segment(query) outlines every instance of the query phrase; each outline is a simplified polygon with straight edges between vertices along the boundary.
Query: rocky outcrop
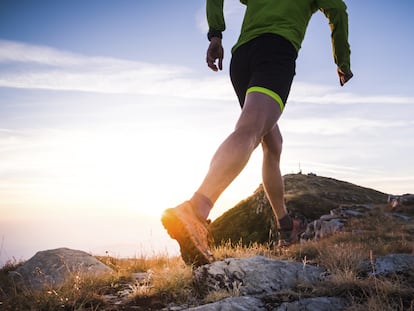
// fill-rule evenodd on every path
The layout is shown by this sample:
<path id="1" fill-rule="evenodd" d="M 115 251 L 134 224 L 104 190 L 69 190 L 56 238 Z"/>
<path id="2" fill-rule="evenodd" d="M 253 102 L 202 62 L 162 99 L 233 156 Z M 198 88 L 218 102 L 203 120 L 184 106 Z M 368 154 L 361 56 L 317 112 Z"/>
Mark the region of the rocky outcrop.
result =
<path id="1" fill-rule="evenodd" d="M 291 291 L 300 284 L 314 285 L 317 283 L 322 286 L 325 280 L 329 280 L 330 276 L 323 268 L 303 264 L 296 262 L 271 259 L 260 256 L 240 259 L 230 258 L 200 267 L 194 272 L 195 283 L 206 291 L 227 290 L 231 297 L 215 302 L 191 308 L 181 308 L 175 306 L 175 310 L 208 311 L 263 311 L 267 310 L 284 311 L 336 311 L 345 310 L 352 302 L 343 297 L 328 297 L 324 296 L 303 298 L 297 297 L 285 302 L 277 298 L 277 292 Z M 405 273 L 412 273 L 414 269 L 414 255 L 406 254 L 393 254 L 376 258 L 371 262 L 361 263 L 361 276 L 370 277 L 383 277 Z"/>
<path id="2" fill-rule="evenodd" d="M 224 299 L 218 302 L 203 305 L 196 307 L 187 309 L 185 310 L 192 311 L 266 311 L 265 305 L 260 299 L 252 297 L 244 296 L 246 297 L 233 297 Z"/>
<path id="3" fill-rule="evenodd" d="M 413 207 L 414 205 L 414 194 L 406 194 L 402 195 L 389 195 L 388 198 L 388 203 L 392 210 L 393 209 L 394 210 L 400 207 L 408 206 Z"/>
<path id="4" fill-rule="evenodd" d="M 112 272 L 112 269 L 105 265 L 94 257 L 87 253 L 82 251 L 65 248 L 56 249 L 37 252 L 34 256 L 17 269 L 9 274 L 17 284 L 32 289 L 53 288 L 62 285 L 68 278 L 82 275 L 97 275 Z"/>
<path id="5" fill-rule="evenodd" d="M 273 303 L 268 297 L 275 293 L 285 290 L 289 290 L 300 284 L 304 284 L 311 285 L 317 283 L 322 282 L 326 271 L 322 268 L 288 260 L 277 260 L 255 255 L 255 257 L 238 259 L 232 258 L 227 259 L 203 266 L 194 271 L 194 277 L 195 283 L 202 291 L 209 292 L 217 290 L 227 290 L 233 297 L 227 298 L 220 301 L 188 309 L 194 311 L 214 311 L 255 310 L 260 311 L 269 310 L 269 306 L 273 310 L 309 310 L 328 311 L 343 310 L 348 302 L 342 298 L 320 297 L 300 300 L 289 303 Z"/>
<path id="6" fill-rule="evenodd" d="M 309 311 L 341 311 L 345 309 L 348 304 L 346 300 L 342 298 L 330 297 L 319 297 L 315 298 L 307 298 L 300 300 L 292 302 L 286 302 L 281 304 L 280 306 L 272 310 L 277 311 L 300 311 L 304 310 Z"/>
<path id="7" fill-rule="evenodd" d="M 362 217 L 369 213 L 374 209 L 371 205 L 352 204 L 354 205 L 342 205 L 335 209 L 331 210 L 330 214 L 320 216 L 320 218 L 309 223 L 305 232 L 301 236 L 302 240 L 317 240 L 326 237 L 335 233 L 343 231 L 347 222 L 352 218 L 357 217 Z"/>
<path id="8" fill-rule="evenodd" d="M 195 270 L 194 274 L 195 284 L 204 291 L 212 291 L 220 289 L 225 289 L 242 296 L 255 296 L 260 297 L 278 291 L 290 288 L 296 284 L 301 283 L 312 283 L 319 282 L 324 269 L 317 267 L 303 264 L 298 262 L 283 260 L 273 260 L 259 255 L 254 257 L 241 259 L 231 258 L 215 262 L 211 264 L 202 266 Z"/>
<path id="9" fill-rule="evenodd" d="M 352 297 L 338 293 L 338 297 L 332 297 L 321 291 L 302 293 L 301 288 L 321 288 L 333 286 L 331 282 L 332 277 L 326 269 L 308 264 L 294 261 L 273 259 L 261 256 L 247 258 L 229 258 L 199 267 L 194 272 L 194 285 L 202 298 L 207 293 L 217 291 L 227 293 L 226 297 L 216 302 L 192 307 L 187 305 L 183 306 L 172 303 L 168 307 L 159 302 L 152 310 L 178 311 L 182 310 L 199 311 L 263 311 L 267 310 L 286 311 L 335 311 L 346 310 L 348 306 L 352 304 Z M 67 249 L 57 249 L 48 251 L 39 252 L 23 266 L 13 273 L 16 278 L 25 280 L 24 284 L 36 289 L 55 287 L 74 275 L 81 273 L 109 273 L 110 269 L 85 252 Z M 360 278 L 392 278 L 397 275 L 399 279 L 412 275 L 414 271 L 414 255 L 408 254 L 391 254 L 360 263 Z M 130 280 L 133 284 L 126 283 L 116 289 L 118 294 L 106 294 L 102 297 L 107 304 L 114 306 L 114 310 L 125 310 L 122 306 L 135 307 L 139 310 L 144 310 L 138 301 L 132 304 L 128 298 L 137 287 L 150 293 L 152 272 L 135 274 Z"/>
<path id="10" fill-rule="evenodd" d="M 269 310 L 280 311 L 300 311 L 304 310 L 309 311 L 340 311 L 344 309 L 348 303 L 344 298 L 327 297 L 307 298 L 293 302 L 286 302 L 274 307 L 266 303 L 259 299 L 251 297 L 235 297 L 233 298 L 228 298 L 218 302 L 204 305 L 198 307 L 187 309 L 189 311 L 265 311 Z"/>
<path id="11" fill-rule="evenodd" d="M 367 261 L 362 264 L 364 272 L 369 275 L 374 276 L 379 276 L 386 277 L 390 275 L 399 274 L 410 273 L 414 272 L 414 256 L 409 254 L 390 254 L 371 260 L 373 261 Z"/>

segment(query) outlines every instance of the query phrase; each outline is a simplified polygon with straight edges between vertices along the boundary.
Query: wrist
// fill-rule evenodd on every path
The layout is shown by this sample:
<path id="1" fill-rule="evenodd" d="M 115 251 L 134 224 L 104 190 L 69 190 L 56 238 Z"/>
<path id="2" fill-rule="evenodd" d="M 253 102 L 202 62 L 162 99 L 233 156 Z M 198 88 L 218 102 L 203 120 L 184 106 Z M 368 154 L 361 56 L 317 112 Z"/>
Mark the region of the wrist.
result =
<path id="1" fill-rule="evenodd" d="M 209 30 L 208 34 L 207 35 L 208 40 L 210 41 L 214 38 L 222 39 L 222 32 L 220 31 L 213 30 Z"/>

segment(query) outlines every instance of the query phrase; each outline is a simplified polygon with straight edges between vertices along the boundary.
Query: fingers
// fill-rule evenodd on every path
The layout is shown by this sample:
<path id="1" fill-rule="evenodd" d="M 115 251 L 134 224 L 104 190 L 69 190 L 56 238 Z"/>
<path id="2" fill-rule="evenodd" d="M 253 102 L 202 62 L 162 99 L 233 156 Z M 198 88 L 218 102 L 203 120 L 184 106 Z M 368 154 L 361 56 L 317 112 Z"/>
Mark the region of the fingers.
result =
<path id="1" fill-rule="evenodd" d="M 210 68 L 214 71 L 222 70 L 222 61 L 223 59 L 219 57 L 215 58 L 213 57 L 207 56 L 206 61 L 209 68 Z M 216 60 L 218 61 L 216 65 Z"/>
<path id="2" fill-rule="evenodd" d="M 215 63 L 215 60 L 209 57 L 208 56 L 206 60 L 208 67 L 214 71 L 218 71 L 218 68 Z"/>
<path id="3" fill-rule="evenodd" d="M 342 86 L 347 82 L 353 77 L 353 73 L 351 71 L 347 72 L 346 73 L 339 69 L 338 70 L 338 74 L 341 87 Z"/>
<path id="4" fill-rule="evenodd" d="M 208 67 L 214 71 L 222 70 L 222 64 L 224 52 L 221 44 L 221 40 L 218 38 L 212 38 L 212 39 L 209 46 L 207 50 L 206 60 Z"/>
<path id="5" fill-rule="evenodd" d="M 221 71 L 223 67 L 222 63 L 223 59 L 221 58 L 219 58 L 218 61 L 218 67 Z"/>
<path id="6" fill-rule="evenodd" d="M 212 69 L 214 71 L 222 70 L 222 64 L 223 58 L 222 54 L 218 53 L 215 53 L 209 49 L 208 49 L 207 53 L 206 60 L 208 67 Z M 217 65 L 216 63 L 217 60 Z"/>

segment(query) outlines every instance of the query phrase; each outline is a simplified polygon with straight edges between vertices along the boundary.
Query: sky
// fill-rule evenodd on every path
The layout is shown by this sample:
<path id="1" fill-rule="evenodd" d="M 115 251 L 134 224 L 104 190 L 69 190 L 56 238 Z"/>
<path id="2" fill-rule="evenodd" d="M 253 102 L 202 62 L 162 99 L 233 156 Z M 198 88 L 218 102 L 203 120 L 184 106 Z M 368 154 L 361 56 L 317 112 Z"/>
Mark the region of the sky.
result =
<path id="1" fill-rule="evenodd" d="M 223 72 L 214 73 L 206 66 L 205 55 L 208 44 L 204 0 L 148 1 L 126 0 L 55 1 L 0 0 L 0 267 L 8 261 L 26 260 L 40 250 L 64 247 L 84 250 L 93 254 L 123 257 L 178 254 L 178 244 L 169 238 L 159 221 L 162 211 L 188 199 L 198 187 L 207 171 L 210 160 L 216 149 L 232 130 L 240 112 L 228 75 L 231 48 L 237 39 L 245 7 L 236 0 L 225 0 L 226 29 L 223 40 L 225 55 Z M 285 111 L 279 123 L 284 139 L 281 169 L 283 174 L 303 172 L 340 179 L 391 194 L 414 193 L 414 167 L 412 163 L 414 127 L 414 89 L 413 66 L 414 44 L 412 40 L 414 1 L 347 0 L 353 79 L 341 89 L 332 57 L 329 26 L 323 14 L 317 11 L 310 22 L 297 62 L 296 75 Z M 253 154 L 247 167 L 219 199 L 210 215 L 213 220 L 255 191 L 261 182 L 261 148 Z"/>

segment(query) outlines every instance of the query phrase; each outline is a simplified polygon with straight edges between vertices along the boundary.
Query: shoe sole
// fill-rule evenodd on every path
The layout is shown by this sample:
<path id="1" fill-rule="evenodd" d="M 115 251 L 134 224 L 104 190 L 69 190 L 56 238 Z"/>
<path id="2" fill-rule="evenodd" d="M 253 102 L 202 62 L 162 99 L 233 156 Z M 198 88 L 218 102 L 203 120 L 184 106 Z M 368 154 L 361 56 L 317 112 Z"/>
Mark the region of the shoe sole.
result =
<path id="1" fill-rule="evenodd" d="M 171 238 L 175 239 L 179 243 L 181 255 L 185 263 L 189 265 L 200 266 L 206 264 L 212 263 L 212 256 L 207 255 L 208 250 L 204 250 L 196 240 L 193 234 L 189 230 L 180 218 L 180 217 L 176 215 L 174 207 L 164 211 L 161 220 L 164 227 L 167 231 Z"/>

